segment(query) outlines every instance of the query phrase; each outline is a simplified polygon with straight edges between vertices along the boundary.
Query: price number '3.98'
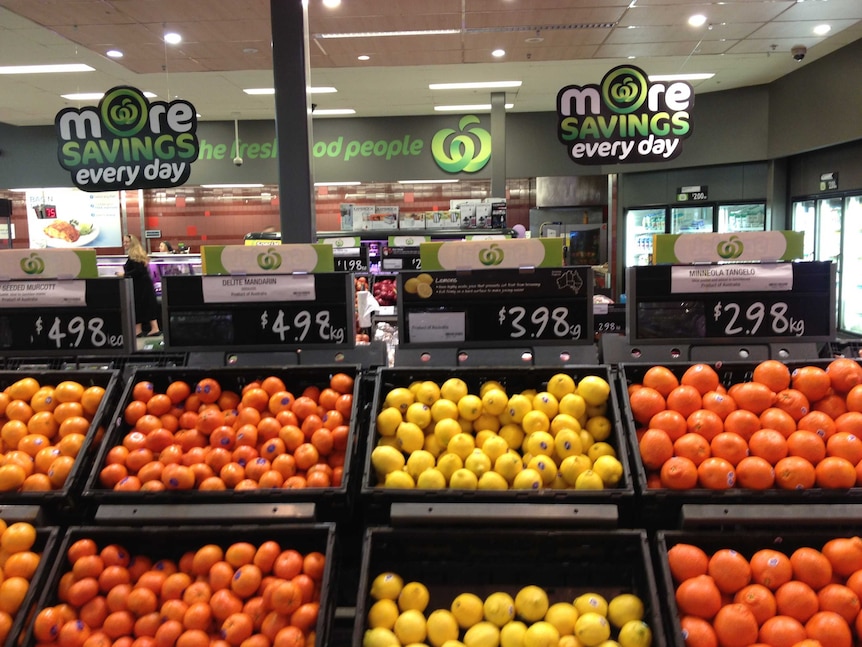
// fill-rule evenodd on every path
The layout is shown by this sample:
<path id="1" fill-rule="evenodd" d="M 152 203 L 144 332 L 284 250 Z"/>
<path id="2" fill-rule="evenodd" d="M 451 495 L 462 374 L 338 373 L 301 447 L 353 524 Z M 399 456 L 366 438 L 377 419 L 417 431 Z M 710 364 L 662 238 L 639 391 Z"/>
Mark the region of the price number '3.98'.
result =
<path id="1" fill-rule="evenodd" d="M 788 304 L 784 302 L 775 302 L 768 306 L 760 301 L 755 301 L 743 310 L 743 306 L 734 302 L 716 304 L 713 309 L 714 321 L 724 323 L 724 334 L 729 336 L 744 335 L 755 336 L 753 335 L 803 336 L 805 332 L 805 319 L 796 319 L 788 314 Z"/>
<path id="2" fill-rule="evenodd" d="M 510 338 L 515 339 L 527 338 L 540 339 L 579 339 L 583 333 L 581 324 L 572 324 L 569 320 L 570 312 L 568 307 L 559 306 L 552 309 L 545 306 L 540 306 L 533 309 L 522 306 L 503 306 L 498 313 L 498 321 L 500 325 L 507 323 L 511 329 Z"/>
<path id="3" fill-rule="evenodd" d="M 57 349 L 86 347 L 91 348 L 118 348 L 123 346 L 123 334 L 107 334 L 104 329 L 105 323 L 101 317 L 91 317 L 75 316 L 67 321 L 55 316 L 47 327 L 41 316 L 36 319 L 34 328 L 37 335 L 41 336 L 44 331 L 48 339 L 53 341 Z"/>
<path id="4" fill-rule="evenodd" d="M 270 331 L 276 335 L 281 342 L 293 342 L 300 343 L 305 341 L 314 342 L 331 342 L 342 343 L 345 338 L 345 330 L 332 325 L 329 310 L 322 310 L 313 314 L 307 310 L 300 310 L 291 317 L 291 313 L 278 309 L 272 319 L 268 311 L 264 311 L 261 315 L 260 322 L 261 329 Z M 308 333 L 313 333 L 310 339 Z"/>

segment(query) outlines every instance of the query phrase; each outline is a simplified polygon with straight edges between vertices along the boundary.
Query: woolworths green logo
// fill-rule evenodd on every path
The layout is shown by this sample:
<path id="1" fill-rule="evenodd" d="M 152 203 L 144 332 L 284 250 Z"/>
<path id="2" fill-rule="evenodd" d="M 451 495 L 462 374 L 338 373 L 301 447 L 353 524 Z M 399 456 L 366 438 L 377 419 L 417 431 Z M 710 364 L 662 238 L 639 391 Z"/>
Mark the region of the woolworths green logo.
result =
<path id="1" fill-rule="evenodd" d="M 716 248 L 716 251 L 719 256 L 724 259 L 732 259 L 739 258 L 742 254 L 744 250 L 744 245 L 738 236 L 731 236 L 729 240 L 719 242 Z"/>
<path id="2" fill-rule="evenodd" d="M 36 252 L 32 253 L 28 257 L 21 259 L 20 266 L 23 272 L 29 275 L 34 275 L 43 273 L 45 268 L 45 264 L 42 258 L 38 256 Z"/>
<path id="3" fill-rule="evenodd" d="M 495 266 L 501 264 L 504 258 L 504 251 L 496 244 L 491 244 L 489 248 L 482 249 L 479 253 L 479 262 L 486 266 Z"/>
<path id="4" fill-rule="evenodd" d="M 490 159 L 491 151 L 491 137 L 489 132 L 478 125 L 480 121 L 476 115 L 468 115 L 461 118 L 458 131 L 450 128 L 442 129 L 433 136 L 431 144 L 431 151 L 435 162 L 443 170 L 450 173 L 464 172 L 473 173 L 482 169 Z"/>
<path id="5" fill-rule="evenodd" d="M 262 253 L 257 256 L 257 263 L 260 268 L 264 270 L 276 270 L 281 266 L 282 262 L 281 255 L 269 249 L 266 253 Z"/>

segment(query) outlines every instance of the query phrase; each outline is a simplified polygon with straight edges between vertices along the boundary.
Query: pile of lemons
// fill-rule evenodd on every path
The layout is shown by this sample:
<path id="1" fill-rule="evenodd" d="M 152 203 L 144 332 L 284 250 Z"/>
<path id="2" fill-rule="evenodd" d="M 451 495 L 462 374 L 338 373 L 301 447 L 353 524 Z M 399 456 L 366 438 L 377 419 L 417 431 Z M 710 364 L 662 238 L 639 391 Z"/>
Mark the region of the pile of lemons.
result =
<path id="1" fill-rule="evenodd" d="M 577 383 L 569 374 L 557 373 L 550 378 L 542 391 L 528 389 L 511 395 L 499 381 L 489 380 L 481 383 L 478 394 L 470 392 L 464 380 L 453 376 L 440 384 L 430 380 L 417 381 L 406 387 L 395 387 L 388 392 L 376 417 L 377 442 L 370 456 L 379 487 L 396 488 L 487 490 L 536 490 L 544 488 L 561 489 L 599 490 L 617 486 L 624 471 L 614 447 L 608 441 L 612 431 L 612 423 L 607 414 L 610 385 L 600 376 L 586 375 Z"/>
<path id="2" fill-rule="evenodd" d="M 372 582 L 370 594 L 374 602 L 367 613 L 367 627 L 363 639 L 363 647 L 428 647 L 606 647 L 650 647 L 652 640 L 651 628 L 643 621 L 644 606 L 639 597 L 630 593 L 621 593 L 608 601 L 600 594 L 591 592 L 580 595 L 571 602 L 550 602 L 547 592 L 539 586 L 527 585 L 518 590 L 514 596 L 502 591 L 493 592 L 484 599 L 470 592 L 461 593 L 453 599 L 449 608 L 439 608 L 426 614 L 430 599 L 429 590 L 420 582 L 405 582 L 398 573 L 386 572 L 378 575 Z"/>

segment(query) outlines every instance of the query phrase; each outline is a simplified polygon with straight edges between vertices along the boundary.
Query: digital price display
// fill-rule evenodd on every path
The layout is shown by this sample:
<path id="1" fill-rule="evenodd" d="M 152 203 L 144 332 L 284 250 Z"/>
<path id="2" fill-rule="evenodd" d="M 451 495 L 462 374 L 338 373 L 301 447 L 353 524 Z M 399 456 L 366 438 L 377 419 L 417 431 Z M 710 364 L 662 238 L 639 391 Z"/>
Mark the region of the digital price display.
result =
<path id="1" fill-rule="evenodd" d="M 409 247 L 392 247 L 384 245 L 382 249 L 381 269 L 385 271 L 416 270 L 421 270 L 421 264 L 419 246 Z"/>
<path id="2" fill-rule="evenodd" d="M 335 271 L 340 272 L 356 272 L 363 273 L 369 271 L 369 257 L 368 248 L 363 245 L 358 247 L 337 247 L 333 246 L 334 264 Z"/>
<path id="3" fill-rule="evenodd" d="M 687 341 L 756 339 L 761 341 L 782 340 L 828 341 L 835 336 L 835 265 L 828 262 L 805 262 L 801 263 L 763 263 L 698 266 L 651 266 L 630 268 L 630 314 L 630 338 L 634 340 L 662 340 Z M 694 283 L 685 278 L 686 271 L 692 274 Z"/>
<path id="4" fill-rule="evenodd" d="M 220 346 L 275 348 L 322 345 L 354 346 L 352 299 L 352 280 L 347 273 L 327 273 L 296 277 L 289 275 L 266 277 L 228 277 L 166 276 L 163 291 L 167 309 L 166 343 L 171 348 Z M 229 284 L 225 288 L 209 285 L 215 283 Z"/>
<path id="5" fill-rule="evenodd" d="M 561 268 L 509 269 L 481 270 L 458 272 L 401 272 L 398 277 L 399 311 L 399 328 L 403 344 L 500 343 L 508 342 L 529 343 L 593 343 L 592 296 L 592 268 L 579 266 Z"/>

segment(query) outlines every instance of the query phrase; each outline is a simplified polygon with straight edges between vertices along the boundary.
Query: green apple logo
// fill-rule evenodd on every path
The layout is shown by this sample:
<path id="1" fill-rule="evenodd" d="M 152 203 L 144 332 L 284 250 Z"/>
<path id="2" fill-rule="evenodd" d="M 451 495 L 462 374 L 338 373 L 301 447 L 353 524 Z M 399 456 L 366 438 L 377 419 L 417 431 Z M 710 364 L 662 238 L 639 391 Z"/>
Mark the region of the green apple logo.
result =
<path id="1" fill-rule="evenodd" d="M 490 159 L 491 151 L 491 136 L 487 130 L 477 125 L 480 120 L 476 115 L 468 115 L 461 118 L 459 122 L 459 132 L 450 128 L 442 129 L 433 136 L 431 144 L 431 151 L 435 162 L 443 170 L 449 173 L 456 173 L 462 171 L 468 173 L 473 173 L 482 169 Z"/>

